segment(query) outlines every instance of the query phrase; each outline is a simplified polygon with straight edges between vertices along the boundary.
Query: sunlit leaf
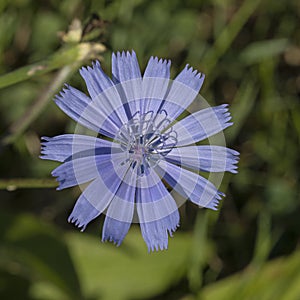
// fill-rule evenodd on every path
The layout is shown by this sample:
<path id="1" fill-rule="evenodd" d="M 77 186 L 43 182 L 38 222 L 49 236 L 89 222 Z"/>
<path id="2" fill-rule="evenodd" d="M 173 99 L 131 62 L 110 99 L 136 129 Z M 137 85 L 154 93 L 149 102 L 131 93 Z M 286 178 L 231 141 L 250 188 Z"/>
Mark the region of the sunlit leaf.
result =
<path id="1" fill-rule="evenodd" d="M 275 299 L 288 300 L 298 300 L 300 293 L 300 274 L 299 270 L 300 266 L 300 253 L 299 251 L 288 257 L 274 260 L 267 263 L 262 268 L 249 267 L 243 271 L 237 274 L 205 287 L 201 295 L 201 299 L 206 300 L 224 300 L 241 299 L 245 300 L 258 299 L 271 300 Z"/>
<path id="2" fill-rule="evenodd" d="M 149 253 L 139 231 L 135 228 L 131 228 L 130 231 L 123 244 L 118 248 L 110 244 L 102 244 L 99 238 L 75 233 L 67 234 L 67 241 L 81 281 L 84 294 L 88 297 L 94 296 L 98 299 L 140 299 L 155 295 L 162 292 L 175 285 L 183 276 L 186 272 L 187 261 L 189 256 L 190 242 L 190 236 L 186 234 L 175 233 L 175 237 L 170 239 L 168 251 Z"/>

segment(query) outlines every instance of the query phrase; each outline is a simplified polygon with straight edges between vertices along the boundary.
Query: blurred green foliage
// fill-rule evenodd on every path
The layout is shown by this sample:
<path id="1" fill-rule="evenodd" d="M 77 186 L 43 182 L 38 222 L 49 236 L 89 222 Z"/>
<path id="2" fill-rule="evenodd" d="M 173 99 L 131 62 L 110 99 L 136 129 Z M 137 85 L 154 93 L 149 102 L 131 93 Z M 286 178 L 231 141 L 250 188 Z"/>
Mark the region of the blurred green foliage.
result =
<path id="1" fill-rule="evenodd" d="M 22 0 L 1 0 L 0 6 L 0 108 L 1 159 L 0 200 L 0 299 L 203 299 L 300 299 L 299 237 L 300 219 L 299 197 L 300 89 L 300 3 L 296 0 L 281 1 L 261 0 L 148 1 L 144 0 L 115 1 L 89 0 L 48 0 L 44 1 Z M 111 51 L 124 50 L 136 50 L 142 70 L 151 55 L 172 59 L 172 77 L 187 63 L 206 74 L 206 81 L 201 94 L 212 104 L 230 103 L 235 126 L 225 131 L 228 145 L 242 152 L 238 176 L 226 176 L 221 189 L 227 194 L 219 213 L 201 210 L 187 203 L 181 210 L 181 227 L 171 240 L 168 251 L 148 254 L 137 226 L 133 226 L 121 247 L 100 243 L 100 224 L 104 218 L 96 219 L 82 235 L 65 221 L 80 191 L 75 188 L 57 193 L 54 189 L 55 182 L 48 180 L 51 170 L 58 164 L 39 160 L 39 138 L 42 134 L 51 136 L 74 130 L 74 122 L 67 118 L 50 100 L 66 81 L 84 90 L 84 83 L 76 71 L 80 65 L 90 64 L 92 59 L 99 58 L 106 72 L 110 73 Z M 94 12 L 103 19 L 91 19 Z M 83 26 L 85 35 L 81 36 Z"/>

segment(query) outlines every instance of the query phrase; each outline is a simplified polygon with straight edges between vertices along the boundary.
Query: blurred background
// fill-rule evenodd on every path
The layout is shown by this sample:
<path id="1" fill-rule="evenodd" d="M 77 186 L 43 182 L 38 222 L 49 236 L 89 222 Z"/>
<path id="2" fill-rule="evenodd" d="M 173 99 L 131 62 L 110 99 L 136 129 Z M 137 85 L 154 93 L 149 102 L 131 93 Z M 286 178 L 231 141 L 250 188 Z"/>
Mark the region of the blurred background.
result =
<path id="1" fill-rule="evenodd" d="M 130 0 L 126 1 L 80 0 L 0 0 L 0 225 L 0 299 L 7 299 L 196 299 L 296 299 L 300 299 L 299 201 L 300 73 L 300 2 L 296 0 L 281 1 L 261 0 L 211 0 L 163 1 Z M 227 194 L 218 213 L 198 208 L 188 203 L 181 207 L 181 226 L 170 241 L 168 251 L 148 254 L 137 225 L 133 225 L 121 247 L 100 243 L 103 216 L 92 222 L 83 234 L 66 221 L 80 192 L 78 188 L 55 192 L 56 183 L 49 174 L 58 164 L 39 159 L 40 137 L 74 132 L 75 123 L 60 111 L 51 100 L 66 82 L 85 91 L 85 85 L 78 73 L 78 68 L 96 58 L 101 59 L 103 68 L 110 75 L 110 61 L 112 51 L 135 49 L 142 71 L 151 55 L 172 59 L 172 78 L 188 63 L 207 75 L 201 94 L 212 105 L 229 103 L 235 125 L 225 131 L 227 145 L 241 152 L 238 175 L 226 175 L 220 189 Z"/>

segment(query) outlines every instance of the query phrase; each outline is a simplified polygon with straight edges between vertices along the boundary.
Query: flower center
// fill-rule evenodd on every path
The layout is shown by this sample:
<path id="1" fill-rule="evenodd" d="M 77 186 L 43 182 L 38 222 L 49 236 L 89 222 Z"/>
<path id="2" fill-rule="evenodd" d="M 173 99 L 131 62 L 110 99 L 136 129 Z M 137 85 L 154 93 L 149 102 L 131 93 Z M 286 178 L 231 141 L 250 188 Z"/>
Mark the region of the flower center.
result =
<path id="1" fill-rule="evenodd" d="M 132 119 L 122 126 L 118 134 L 117 139 L 126 155 L 126 158 L 122 164 L 129 162 L 131 167 L 136 168 L 138 176 L 142 176 L 148 172 L 149 167 L 154 167 L 162 158 L 168 154 L 177 143 L 177 135 L 170 125 L 171 121 L 167 117 L 167 113 L 163 110 L 159 113 L 154 115 L 152 111 L 142 114 L 138 112 L 134 115 Z"/>

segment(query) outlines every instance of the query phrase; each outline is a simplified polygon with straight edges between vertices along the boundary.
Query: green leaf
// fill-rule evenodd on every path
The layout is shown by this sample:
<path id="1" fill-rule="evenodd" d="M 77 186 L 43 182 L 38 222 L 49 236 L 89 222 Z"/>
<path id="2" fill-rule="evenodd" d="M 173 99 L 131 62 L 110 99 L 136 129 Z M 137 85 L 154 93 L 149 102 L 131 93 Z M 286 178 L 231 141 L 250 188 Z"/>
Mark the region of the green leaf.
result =
<path id="1" fill-rule="evenodd" d="M 276 56 L 284 52 L 288 45 L 288 39 L 275 39 L 271 40 L 267 40 L 258 42 L 255 42 L 251 44 L 241 53 L 240 58 L 243 61 L 247 64 L 250 64 L 257 63 L 265 59 Z"/>
<path id="2" fill-rule="evenodd" d="M 148 253 L 140 232 L 137 228 L 131 228 L 123 244 L 119 248 L 107 243 L 102 245 L 100 238 L 86 235 L 80 235 L 76 233 L 67 234 L 66 238 L 81 281 L 83 290 L 86 297 L 94 297 L 98 299 L 140 299 L 153 296 L 164 291 L 176 283 L 183 277 L 186 272 L 186 268 L 190 246 L 190 236 L 176 232 L 175 236 L 169 240 L 169 250 L 160 252 Z"/>
<path id="3" fill-rule="evenodd" d="M 0 239 L 1 245 L 0 249 L 1 253 L 0 263 L 0 267 L 6 270 L 11 270 L 11 266 L 17 265 L 18 272 L 29 280 L 33 282 L 45 281 L 50 283 L 67 295 L 71 299 L 81 299 L 81 293 L 80 286 L 67 246 L 61 238 L 61 234 L 51 226 L 40 221 L 29 215 L 24 215 L 13 217 L 6 215 L 1 215 L 0 222 Z"/>
<path id="4" fill-rule="evenodd" d="M 225 300 L 240 299 L 247 300 L 258 299 L 271 300 L 275 299 L 288 300 L 298 300 L 300 293 L 300 275 L 299 271 L 300 265 L 300 251 L 298 251 L 286 258 L 280 258 L 267 263 L 261 268 L 256 268 L 251 265 L 242 272 L 210 285 L 204 288 L 200 296 L 202 300 Z"/>
<path id="5" fill-rule="evenodd" d="M 20 299 L 25 300 L 29 299 L 29 293 L 30 281 L 23 277 L 0 270 L 0 299 Z"/>

